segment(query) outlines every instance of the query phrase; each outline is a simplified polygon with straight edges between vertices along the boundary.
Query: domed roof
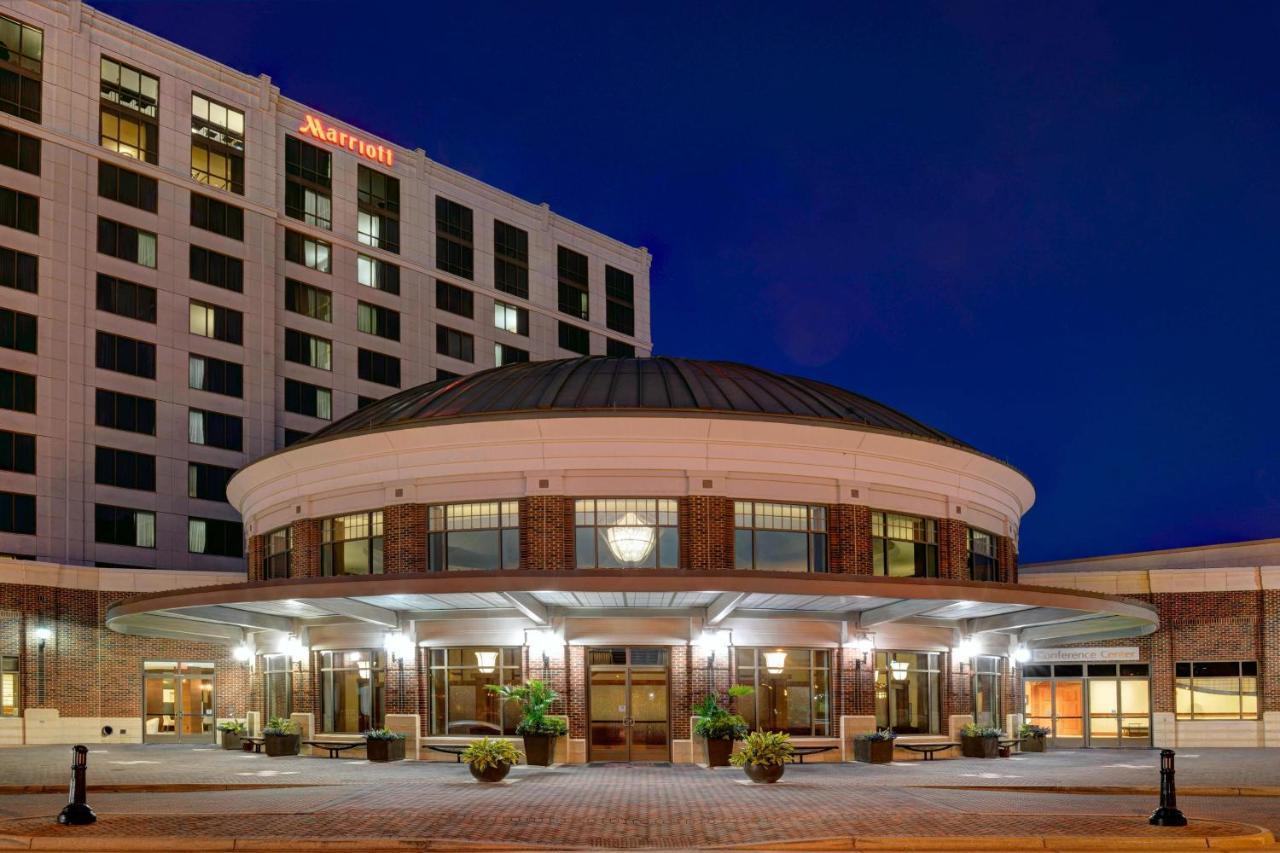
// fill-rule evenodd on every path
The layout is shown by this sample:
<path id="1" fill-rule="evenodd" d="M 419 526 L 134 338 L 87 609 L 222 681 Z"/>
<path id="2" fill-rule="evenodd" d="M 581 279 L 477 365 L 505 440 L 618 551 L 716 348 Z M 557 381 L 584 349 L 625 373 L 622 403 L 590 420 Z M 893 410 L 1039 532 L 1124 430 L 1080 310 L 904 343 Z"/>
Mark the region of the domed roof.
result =
<path id="1" fill-rule="evenodd" d="M 402 391 L 363 408 L 307 437 L 306 443 L 359 433 L 451 421 L 523 416 L 549 416 L 579 414 L 671 414 L 704 413 L 792 421 L 832 421 L 856 427 L 891 432 L 967 448 L 965 444 L 887 406 L 853 392 L 811 379 L 789 376 L 738 363 L 662 357 L 624 358 L 595 356 L 507 365 L 452 379 L 436 381 Z"/>

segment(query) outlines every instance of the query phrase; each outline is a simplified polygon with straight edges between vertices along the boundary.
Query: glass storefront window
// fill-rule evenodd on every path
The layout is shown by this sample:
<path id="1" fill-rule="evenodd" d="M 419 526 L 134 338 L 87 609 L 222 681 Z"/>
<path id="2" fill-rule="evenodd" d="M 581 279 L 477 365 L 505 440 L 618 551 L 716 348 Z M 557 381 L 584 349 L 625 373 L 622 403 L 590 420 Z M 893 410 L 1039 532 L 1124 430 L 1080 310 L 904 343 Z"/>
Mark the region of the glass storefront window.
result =
<path id="1" fill-rule="evenodd" d="M 0 656 L 0 716 L 19 716 L 21 711 L 20 696 L 20 676 L 18 668 L 18 658 L 14 656 Z"/>
<path id="2" fill-rule="evenodd" d="M 679 567 L 678 502 L 673 499 L 584 499 L 575 501 L 576 564 L 578 568 L 675 568 Z"/>
<path id="3" fill-rule="evenodd" d="M 383 512 L 377 511 L 369 513 L 361 513 L 325 519 L 322 523 L 322 568 L 324 576 L 378 574 L 383 572 Z"/>
<path id="4" fill-rule="evenodd" d="M 872 541 L 874 573 L 881 576 L 898 577 L 938 577 L 938 563 L 937 525 L 936 520 L 881 512 L 872 512 Z"/>
<path id="5" fill-rule="evenodd" d="M 1178 662 L 1175 666 L 1175 707 L 1177 720 L 1258 720 L 1257 685 L 1257 661 L 1214 661 L 1209 662 Z"/>
<path id="6" fill-rule="evenodd" d="M 288 718 L 292 712 L 292 679 L 291 662 L 289 656 L 284 654 L 264 655 L 264 685 L 265 715 L 268 720 L 275 717 Z"/>
<path id="7" fill-rule="evenodd" d="M 322 731 L 329 733 L 359 733 L 382 726 L 385 712 L 385 660 L 383 651 L 368 649 L 328 651 L 321 652 L 321 681 Z"/>
<path id="8" fill-rule="evenodd" d="M 735 523 L 735 568 L 768 571 L 827 572 L 827 556 L 826 507 L 816 506 L 746 501 L 734 501 Z"/>
<path id="9" fill-rule="evenodd" d="M 941 718 L 939 652 L 912 652 L 884 651 L 876 653 L 876 715 L 878 728 L 891 728 L 900 734 L 937 734 L 941 732 Z"/>
<path id="10" fill-rule="evenodd" d="M 1001 693 L 1003 662 L 1002 657 L 981 655 L 974 658 L 973 690 L 975 723 L 980 726 L 1003 727 L 1001 701 Z"/>
<path id="11" fill-rule="evenodd" d="M 436 735 L 513 735 L 521 717 L 517 703 L 503 701 L 486 689 L 489 684 L 518 685 L 522 683 L 522 649 L 518 647 L 433 648 L 430 653 L 431 699 L 431 734 Z"/>
<path id="12" fill-rule="evenodd" d="M 428 544 L 430 571 L 519 569 L 520 555 L 519 505 L 516 500 L 431 506 L 428 511 Z"/>
<path id="13" fill-rule="evenodd" d="M 791 648 L 738 648 L 734 650 L 736 665 L 736 683 L 755 687 L 754 695 L 736 700 L 737 709 L 752 730 L 761 729 L 803 736 L 826 736 L 830 733 L 829 651 Z"/>

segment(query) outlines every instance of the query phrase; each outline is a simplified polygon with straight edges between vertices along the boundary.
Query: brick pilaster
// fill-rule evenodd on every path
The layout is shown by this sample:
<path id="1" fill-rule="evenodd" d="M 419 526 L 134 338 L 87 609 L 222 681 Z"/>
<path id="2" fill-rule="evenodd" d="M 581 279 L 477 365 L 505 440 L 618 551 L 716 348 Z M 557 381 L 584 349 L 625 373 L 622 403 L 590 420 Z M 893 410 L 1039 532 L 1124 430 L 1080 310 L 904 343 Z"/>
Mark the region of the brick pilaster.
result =
<path id="1" fill-rule="evenodd" d="M 419 573 L 427 571 L 426 538 L 427 534 L 427 507 L 422 504 L 400 504 L 383 508 L 384 527 L 383 564 L 385 573 Z"/>
<path id="2" fill-rule="evenodd" d="M 1017 554 L 1013 539 L 1002 536 L 997 538 L 998 581 L 1009 583 L 1017 583 Z"/>
<path id="3" fill-rule="evenodd" d="M 734 535 L 733 501 L 725 497 L 702 495 L 693 495 L 681 499 L 679 503 L 679 517 L 680 567 L 694 570 L 732 570 L 734 563 L 733 539 Z"/>
<path id="4" fill-rule="evenodd" d="M 264 570 L 266 539 L 265 535 L 255 535 L 249 537 L 247 545 L 247 577 L 250 582 L 264 580 Z"/>
<path id="5" fill-rule="evenodd" d="M 1262 616 L 1259 633 L 1259 648 L 1260 712 L 1280 711 L 1280 590 L 1274 589 L 1260 590 Z"/>
<path id="6" fill-rule="evenodd" d="M 937 524 L 939 551 L 939 576 L 946 579 L 965 580 L 969 577 L 968 562 L 968 528 L 964 522 L 952 519 L 938 519 Z"/>
<path id="7" fill-rule="evenodd" d="M 296 521 L 291 525 L 292 547 L 290 562 L 291 577 L 318 577 L 322 575 L 320 550 L 321 534 L 321 521 L 309 518 Z"/>
<path id="8" fill-rule="evenodd" d="M 520 514 L 523 533 L 521 541 L 521 569 L 573 569 L 576 564 L 575 554 L 574 503 L 570 497 L 555 495 L 535 495 L 520 500 Z"/>
<path id="9" fill-rule="evenodd" d="M 831 573 L 873 574 L 873 556 L 871 542 L 871 510 L 865 506 L 845 505 L 833 505 L 828 507 L 829 559 Z"/>

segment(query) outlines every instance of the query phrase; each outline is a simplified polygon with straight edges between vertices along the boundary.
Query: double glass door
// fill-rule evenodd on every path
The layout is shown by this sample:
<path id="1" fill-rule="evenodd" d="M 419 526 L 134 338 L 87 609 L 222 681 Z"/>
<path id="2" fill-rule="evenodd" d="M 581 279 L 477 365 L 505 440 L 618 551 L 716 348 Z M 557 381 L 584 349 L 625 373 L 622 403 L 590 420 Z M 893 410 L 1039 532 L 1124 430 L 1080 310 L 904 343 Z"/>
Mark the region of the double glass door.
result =
<path id="1" fill-rule="evenodd" d="M 164 662 L 145 662 L 143 678 L 143 730 L 145 742 L 212 742 L 215 737 L 214 694 L 214 668 L 212 663 Z"/>
<path id="2" fill-rule="evenodd" d="M 1023 667 L 1026 722 L 1050 728 L 1049 744 L 1060 748 L 1087 747 L 1130 747 L 1145 748 L 1151 746 L 1149 665 L 1135 664 L 1087 664 L 1028 665 Z"/>
<path id="3" fill-rule="evenodd" d="M 670 761 L 669 651 L 665 648 L 592 648 L 587 651 L 589 691 L 588 761 L 649 762 Z"/>

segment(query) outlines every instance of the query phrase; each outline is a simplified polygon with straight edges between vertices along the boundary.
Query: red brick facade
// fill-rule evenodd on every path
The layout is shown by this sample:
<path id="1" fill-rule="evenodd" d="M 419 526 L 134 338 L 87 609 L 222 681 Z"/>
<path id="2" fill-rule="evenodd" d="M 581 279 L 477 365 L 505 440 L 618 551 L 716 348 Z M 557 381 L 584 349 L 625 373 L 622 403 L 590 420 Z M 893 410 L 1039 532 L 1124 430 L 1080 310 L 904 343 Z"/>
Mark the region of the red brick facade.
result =
<path id="1" fill-rule="evenodd" d="M 520 501 L 520 514 L 522 530 L 521 543 L 521 568 L 557 570 L 573 568 L 576 564 L 574 532 L 574 502 L 572 498 L 556 495 L 538 495 L 525 498 Z"/>
<path id="2" fill-rule="evenodd" d="M 387 507 L 383 510 L 384 528 L 384 543 L 383 550 L 384 572 L 388 574 L 405 573 L 418 573 L 427 571 L 427 507 L 423 504 L 400 504 Z"/>
<path id="3" fill-rule="evenodd" d="M 694 570 L 726 570 L 734 567 L 734 528 L 733 501 L 725 497 L 696 495 L 681 499 L 679 517 L 680 561 L 682 567 Z"/>

